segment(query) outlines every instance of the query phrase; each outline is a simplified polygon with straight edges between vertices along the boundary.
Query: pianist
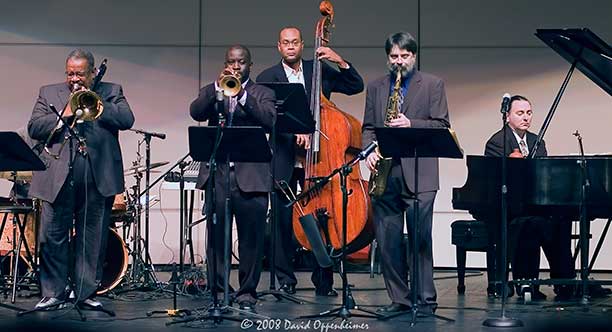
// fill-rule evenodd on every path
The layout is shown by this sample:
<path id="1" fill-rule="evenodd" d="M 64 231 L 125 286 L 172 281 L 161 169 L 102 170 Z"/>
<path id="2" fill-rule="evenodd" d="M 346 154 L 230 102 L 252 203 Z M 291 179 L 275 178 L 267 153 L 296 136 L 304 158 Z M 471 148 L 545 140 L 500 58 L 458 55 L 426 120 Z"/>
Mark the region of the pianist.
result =
<path id="1" fill-rule="evenodd" d="M 516 240 L 511 242 L 509 250 L 513 276 L 513 280 L 528 279 L 537 279 L 539 274 L 540 260 L 540 248 L 541 246 L 549 262 L 551 278 L 574 278 L 575 274 L 571 252 L 571 221 L 542 217 L 513 215 L 511 206 L 509 206 L 509 237 Z M 494 156 L 501 157 L 503 153 L 503 144 L 506 144 L 506 150 L 509 154 L 527 157 L 536 142 L 537 135 L 528 131 L 531 124 L 533 112 L 531 102 L 523 96 L 517 95 L 511 97 L 507 123 L 506 137 L 503 139 L 503 130 L 499 130 L 487 141 L 485 149 L 485 156 Z M 566 299 L 572 294 L 572 288 L 564 285 L 556 285 L 554 289 L 558 299 Z M 535 285 L 532 295 L 533 300 L 541 300 L 547 297 L 539 291 L 539 287 Z M 534 157 L 545 157 L 547 153 L 543 140 Z M 517 294 L 523 297 L 523 292 L 517 285 Z M 491 239 L 500 232 L 492 232 Z M 517 244 L 513 249 L 512 244 Z"/>

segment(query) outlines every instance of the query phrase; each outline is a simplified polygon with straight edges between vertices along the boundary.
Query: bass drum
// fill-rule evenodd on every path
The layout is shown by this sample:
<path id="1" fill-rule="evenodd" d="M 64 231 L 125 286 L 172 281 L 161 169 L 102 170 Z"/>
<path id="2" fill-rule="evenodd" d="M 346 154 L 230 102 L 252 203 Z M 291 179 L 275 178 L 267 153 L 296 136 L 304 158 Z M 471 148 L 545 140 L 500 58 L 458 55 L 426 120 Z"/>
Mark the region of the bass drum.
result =
<path id="1" fill-rule="evenodd" d="M 121 236 L 113 229 L 109 229 L 108 240 L 105 258 L 103 266 L 103 274 L 101 282 L 97 292 L 98 296 L 104 294 L 116 287 L 121 281 L 125 275 L 128 267 L 128 252 L 125 244 Z"/>

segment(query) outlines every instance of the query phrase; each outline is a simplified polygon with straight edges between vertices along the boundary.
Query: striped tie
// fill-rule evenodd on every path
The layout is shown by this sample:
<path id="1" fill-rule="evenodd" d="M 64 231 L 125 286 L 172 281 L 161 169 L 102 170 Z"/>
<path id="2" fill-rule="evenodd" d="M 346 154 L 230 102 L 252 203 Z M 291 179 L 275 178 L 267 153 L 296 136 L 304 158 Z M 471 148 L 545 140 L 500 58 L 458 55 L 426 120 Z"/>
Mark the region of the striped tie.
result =
<path id="1" fill-rule="evenodd" d="M 527 157 L 528 155 L 527 145 L 523 139 L 521 139 L 519 143 L 520 151 L 523 156 L 523 157 Z"/>

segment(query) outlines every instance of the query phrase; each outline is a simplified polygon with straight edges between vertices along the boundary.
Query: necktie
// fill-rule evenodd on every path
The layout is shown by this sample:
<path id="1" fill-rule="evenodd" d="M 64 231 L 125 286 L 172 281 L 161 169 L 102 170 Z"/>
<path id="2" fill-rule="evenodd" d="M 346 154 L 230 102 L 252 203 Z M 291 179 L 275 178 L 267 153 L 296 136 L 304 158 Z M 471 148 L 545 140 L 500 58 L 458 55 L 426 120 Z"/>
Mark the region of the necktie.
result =
<path id="1" fill-rule="evenodd" d="M 235 97 L 230 97 L 229 99 L 228 126 L 231 126 L 235 109 L 237 105 L 237 98 Z"/>
<path id="2" fill-rule="evenodd" d="M 528 154 L 527 146 L 524 140 L 522 138 L 519 143 L 520 151 L 523 156 L 526 157 Z"/>

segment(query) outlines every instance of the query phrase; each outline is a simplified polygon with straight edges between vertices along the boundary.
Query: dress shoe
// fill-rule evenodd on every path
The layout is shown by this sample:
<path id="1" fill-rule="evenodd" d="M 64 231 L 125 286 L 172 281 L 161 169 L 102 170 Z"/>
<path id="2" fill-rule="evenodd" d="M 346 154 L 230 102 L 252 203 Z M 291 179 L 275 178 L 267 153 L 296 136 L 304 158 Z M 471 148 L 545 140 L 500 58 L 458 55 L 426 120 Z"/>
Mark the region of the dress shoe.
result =
<path id="1" fill-rule="evenodd" d="M 427 304 L 423 305 L 419 305 L 419 309 L 418 307 L 419 312 L 429 315 L 433 315 L 437 309 L 438 305 L 436 304 Z"/>
<path id="2" fill-rule="evenodd" d="M 245 311 L 251 313 L 256 313 L 255 308 L 255 303 L 254 303 L 250 301 L 243 301 L 239 303 L 239 306 L 240 310 Z"/>
<path id="3" fill-rule="evenodd" d="M 84 306 L 93 309 L 98 309 L 102 308 L 102 303 L 94 298 L 88 298 L 81 302 L 82 306 Z"/>
<path id="4" fill-rule="evenodd" d="M 537 286 L 532 287 L 528 285 L 521 285 L 520 288 L 517 288 L 517 296 L 520 298 L 524 298 L 525 291 L 531 293 L 531 300 L 534 301 L 539 301 L 546 300 L 547 296 L 539 290 L 539 287 Z"/>
<path id="5" fill-rule="evenodd" d="M 405 311 L 407 311 L 411 309 L 411 307 L 407 305 L 398 303 L 391 303 L 390 305 L 380 308 L 376 310 L 376 313 L 384 315 Z"/>
<path id="6" fill-rule="evenodd" d="M 315 291 L 315 295 L 318 296 L 336 297 L 338 296 L 338 292 L 334 289 L 332 287 L 332 289 L 327 291 L 323 290 L 316 289 Z"/>
<path id="7" fill-rule="evenodd" d="M 278 289 L 288 294 L 294 294 L 296 293 L 295 284 L 284 284 Z"/>
<path id="8" fill-rule="evenodd" d="M 35 309 L 41 310 L 45 310 L 60 309 L 60 305 L 63 301 L 60 299 L 56 297 L 44 297 L 35 305 Z"/>

